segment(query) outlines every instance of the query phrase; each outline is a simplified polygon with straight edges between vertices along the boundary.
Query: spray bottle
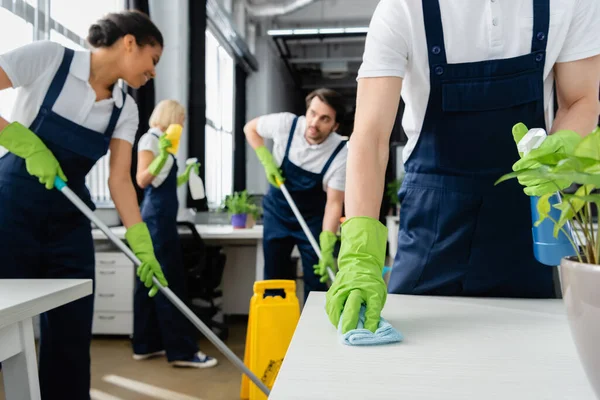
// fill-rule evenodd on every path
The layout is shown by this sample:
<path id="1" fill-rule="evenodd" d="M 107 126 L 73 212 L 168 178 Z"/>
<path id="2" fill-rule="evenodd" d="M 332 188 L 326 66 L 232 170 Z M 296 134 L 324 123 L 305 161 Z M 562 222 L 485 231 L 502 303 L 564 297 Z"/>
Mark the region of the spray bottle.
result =
<path id="1" fill-rule="evenodd" d="M 570 224 L 565 224 L 564 231 L 560 231 L 557 237 L 554 237 L 554 223 L 547 217 L 539 226 L 535 226 L 535 222 L 539 220 L 539 214 L 537 206 L 540 197 L 530 196 L 532 221 L 532 230 L 534 250 L 534 255 L 537 261 L 543 264 L 551 266 L 559 266 L 562 258 L 565 257 L 575 255 L 575 251 L 572 246 L 570 241 L 573 237 Z M 540 146 L 547 136 L 546 131 L 540 128 L 530 129 L 517 145 L 518 151 L 524 155 Z M 562 202 L 558 192 L 549 197 L 549 201 L 551 208 L 549 214 L 550 218 L 555 221 L 559 221 L 561 212 L 553 206 Z"/>

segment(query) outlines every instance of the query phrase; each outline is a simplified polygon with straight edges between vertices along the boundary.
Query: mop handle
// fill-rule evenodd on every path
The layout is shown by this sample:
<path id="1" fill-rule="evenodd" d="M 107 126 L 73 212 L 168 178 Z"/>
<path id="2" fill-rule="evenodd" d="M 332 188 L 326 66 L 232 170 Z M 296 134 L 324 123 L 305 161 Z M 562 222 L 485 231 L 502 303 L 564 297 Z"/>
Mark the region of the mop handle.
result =
<path id="1" fill-rule="evenodd" d="M 321 254 L 319 246 L 316 241 L 300 212 L 297 207 L 293 199 L 285 186 L 282 182 L 277 182 L 279 183 L 279 187 L 282 191 L 294 213 L 308 239 L 319 259 L 321 259 Z M 335 275 L 332 269 L 327 265 L 327 272 L 332 282 L 334 281 Z"/>
<path id="2" fill-rule="evenodd" d="M 270 391 L 266 386 L 255 374 L 251 372 L 243 362 L 221 341 L 219 337 L 215 334 L 167 287 L 163 287 L 159 282 L 156 277 L 153 277 L 153 283 L 167 298 L 174 305 L 214 344 L 225 356 L 254 382 L 265 395 L 269 395 Z M 62 179 L 56 177 L 54 183 L 55 187 L 62 193 L 91 221 L 100 229 L 104 232 L 111 241 L 137 266 L 141 266 L 141 262 L 129 247 L 112 232 L 93 212 L 67 185 Z"/>

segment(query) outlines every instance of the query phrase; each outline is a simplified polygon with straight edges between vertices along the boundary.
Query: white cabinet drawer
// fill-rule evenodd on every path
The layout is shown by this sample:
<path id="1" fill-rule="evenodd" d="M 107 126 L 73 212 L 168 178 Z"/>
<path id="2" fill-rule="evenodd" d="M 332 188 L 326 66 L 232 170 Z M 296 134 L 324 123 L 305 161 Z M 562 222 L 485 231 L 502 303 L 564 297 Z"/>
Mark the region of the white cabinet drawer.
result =
<path id="1" fill-rule="evenodd" d="M 134 267 L 133 262 L 126 257 L 123 253 L 117 252 L 95 252 L 96 263 L 96 267 L 109 267 L 130 268 L 130 269 Z"/>
<path id="2" fill-rule="evenodd" d="M 133 312 L 104 312 L 98 311 L 94 313 L 92 332 L 94 334 L 116 334 L 131 335 L 133 332 Z"/>
<path id="3" fill-rule="evenodd" d="M 133 311 L 134 277 L 133 265 L 129 268 L 109 267 L 96 267 L 96 274 L 95 299 L 95 310 L 106 311 Z"/>

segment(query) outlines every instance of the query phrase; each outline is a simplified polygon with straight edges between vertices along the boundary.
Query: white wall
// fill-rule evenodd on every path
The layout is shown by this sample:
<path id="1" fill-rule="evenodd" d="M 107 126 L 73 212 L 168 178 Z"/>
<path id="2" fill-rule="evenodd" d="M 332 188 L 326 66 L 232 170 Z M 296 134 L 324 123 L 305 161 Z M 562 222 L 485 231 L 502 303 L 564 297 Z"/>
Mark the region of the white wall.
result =
<path id="1" fill-rule="evenodd" d="M 187 0 L 149 0 L 150 14 L 153 21 L 161 31 L 165 44 L 162 56 L 157 68 L 157 75 L 155 81 L 155 88 L 156 102 L 166 99 L 173 99 L 181 103 L 187 108 L 188 100 L 188 75 L 189 53 L 188 48 L 189 38 L 188 20 L 189 16 Z M 188 133 L 187 126 L 184 126 L 177 156 L 180 174 L 185 168 L 185 164 L 188 154 Z M 178 190 L 180 208 L 184 208 L 187 189 L 187 185 L 183 185 Z"/>
<path id="2" fill-rule="evenodd" d="M 256 39 L 256 57 L 259 62 L 259 71 L 249 76 L 247 83 L 247 121 L 265 114 L 294 110 L 294 97 L 297 96 L 293 80 L 279 56 L 270 37 L 261 36 Z M 268 185 L 263 168 L 252 148 L 246 143 L 246 168 L 247 189 L 249 193 L 254 194 L 266 193 Z M 272 148 L 272 142 L 268 140 L 267 147 Z"/>

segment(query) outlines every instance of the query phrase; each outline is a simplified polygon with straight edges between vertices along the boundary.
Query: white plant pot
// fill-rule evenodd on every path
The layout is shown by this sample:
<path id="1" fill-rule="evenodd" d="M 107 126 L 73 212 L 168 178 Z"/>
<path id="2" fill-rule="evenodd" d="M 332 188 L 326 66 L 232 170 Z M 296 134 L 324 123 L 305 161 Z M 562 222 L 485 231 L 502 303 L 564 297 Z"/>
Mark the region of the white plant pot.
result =
<path id="1" fill-rule="evenodd" d="M 600 399 L 600 347 L 599 343 L 600 337 L 600 266 L 582 263 L 565 258 L 561 262 L 560 271 L 562 294 L 566 308 L 571 331 L 581 362 L 598 399 Z"/>

